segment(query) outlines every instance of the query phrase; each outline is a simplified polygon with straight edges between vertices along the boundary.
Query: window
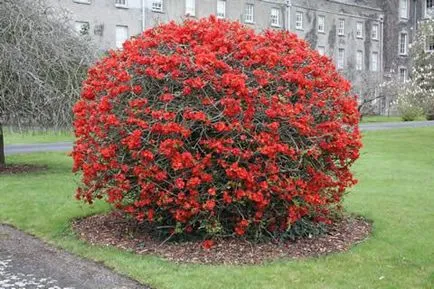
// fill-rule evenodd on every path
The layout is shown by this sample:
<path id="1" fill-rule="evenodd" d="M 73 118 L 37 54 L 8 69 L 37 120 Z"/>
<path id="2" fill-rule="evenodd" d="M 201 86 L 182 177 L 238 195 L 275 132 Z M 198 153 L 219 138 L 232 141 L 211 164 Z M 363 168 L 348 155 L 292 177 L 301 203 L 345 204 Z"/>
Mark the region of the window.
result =
<path id="1" fill-rule="evenodd" d="M 186 15 L 195 16 L 195 0 L 185 0 L 185 13 Z"/>
<path id="2" fill-rule="evenodd" d="M 225 18 L 226 16 L 226 1 L 224 0 L 217 0 L 217 12 L 216 14 L 217 18 Z"/>
<path id="3" fill-rule="evenodd" d="M 319 16 L 318 19 L 318 32 L 325 32 L 325 16 Z"/>
<path id="4" fill-rule="evenodd" d="M 433 14 L 434 10 L 434 0 L 425 0 L 426 2 L 425 17 L 429 17 L 428 16 Z"/>
<path id="5" fill-rule="evenodd" d="M 116 28 L 116 47 L 118 48 L 122 48 L 123 43 L 128 39 L 128 26 L 121 25 L 117 25 Z"/>
<path id="6" fill-rule="evenodd" d="M 90 4 L 91 2 L 91 0 L 73 0 L 73 2 L 84 4 Z"/>
<path id="7" fill-rule="evenodd" d="M 272 8 L 271 11 L 271 26 L 280 27 L 280 13 L 279 9 L 275 8 Z"/>
<path id="8" fill-rule="evenodd" d="M 338 53 L 338 61 L 337 65 L 338 69 L 343 69 L 345 64 L 345 49 L 341 48 L 339 48 Z"/>
<path id="9" fill-rule="evenodd" d="M 363 38 L 363 23 L 361 22 L 357 22 L 356 25 L 356 37 L 359 38 Z"/>
<path id="10" fill-rule="evenodd" d="M 339 19 L 338 31 L 338 35 L 343 36 L 345 33 L 345 20 L 343 19 Z"/>
<path id="11" fill-rule="evenodd" d="M 152 0 L 152 6 L 151 6 L 153 11 L 160 12 L 164 11 L 163 10 L 163 0 Z"/>
<path id="12" fill-rule="evenodd" d="M 301 30 L 303 29 L 303 12 L 296 12 L 296 29 Z"/>
<path id="13" fill-rule="evenodd" d="M 74 27 L 76 32 L 80 35 L 87 35 L 89 34 L 90 26 L 89 22 L 81 21 L 76 21 Z"/>
<path id="14" fill-rule="evenodd" d="M 408 42 L 407 38 L 407 33 L 403 32 L 405 33 L 400 33 L 399 40 L 399 54 L 402 55 L 407 55 L 407 48 Z"/>
<path id="15" fill-rule="evenodd" d="M 325 46 L 318 46 L 318 53 L 323 56 L 325 55 Z"/>
<path id="16" fill-rule="evenodd" d="M 363 70 L 363 51 L 359 50 L 358 52 L 357 50 L 356 59 L 356 70 L 360 70 L 359 71 Z"/>
<path id="17" fill-rule="evenodd" d="M 245 9 L 245 15 L 244 19 L 246 23 L 253 23 L 254 21 L 254 5 L 252 4 L 246 4 Z"/>
<path id="18" fill-rule="evenodd" d="M 399 80 L 403 82 L 406 82 L 407 80 L 407 69 L 405 67 L 401 67 L 400 69 L 399 67 Z"/>
<path id="19" fill-rule="evenodd" d="M 371 59 L 371 71 L 375 71 L 374 72 L 378 71 L 378 52 L 372 52 Z"/>
<path id="20" fill-rule="evenodd" d="M 127 7 L 127 0 L 115 0 L 115 6 L 118 7 Z"/>
<path id="21" fill-rule="evenodd" d="M 371 37 L 374 40 L 378 40 L 379 25 L 377 24 L 373 24 L 372 28 Z"/>
<path id="22" fill-rule="evenodd" d="M 426 42 L 426 51 L 429 52 L 434 52 L 434 35 L 430 35 L 432 36 L 428 36 Z"/>
<path id="23" fill-rule="evenodd" d="M 407 19 L 409 14 L 409 5 L 408 0 L 400 0 L 400 17 L 404 19 Z"/>

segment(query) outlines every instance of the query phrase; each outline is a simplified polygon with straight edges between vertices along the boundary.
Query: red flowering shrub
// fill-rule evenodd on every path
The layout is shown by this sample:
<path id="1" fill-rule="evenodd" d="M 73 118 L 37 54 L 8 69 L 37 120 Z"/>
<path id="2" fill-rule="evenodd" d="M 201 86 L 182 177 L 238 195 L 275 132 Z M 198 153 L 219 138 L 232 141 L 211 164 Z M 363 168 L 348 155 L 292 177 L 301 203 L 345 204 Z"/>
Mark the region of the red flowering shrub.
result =
<path id="1" fill-rule="evenodd" d="M 96 198 L 103 198 L 140 221 L 150 222 L 165 233 L 194 234 L 206 237 L 236 235 L 246 235 L 257 239 L 270 236 L 282 238 L 302 234 L 299 228 L 315 228 L 317 224 L 330 222 L 330 215 L 340 204 L 345 189 L 355 183 L 349 168 L 359 155 L 360 139 L 356 101 L 349 93 L 351 85 L 340 76 L 329 59 L 310 49 L 307 43 L 288 32 L 272 31 L 258 34 L 236 22 L 222 21 L 212 17 L 198 21 L 188 20 L 181 25 L 171 23 L 153 28 L 126 42 L 122 51 L 115 51 L 91 68 L 80 99 L 75 106 L 75 131 L 77 139 L 73 152 L 74 170 L 82 172 L 82 184 L 77 193 L 76 197 L 90 203 Z"/>

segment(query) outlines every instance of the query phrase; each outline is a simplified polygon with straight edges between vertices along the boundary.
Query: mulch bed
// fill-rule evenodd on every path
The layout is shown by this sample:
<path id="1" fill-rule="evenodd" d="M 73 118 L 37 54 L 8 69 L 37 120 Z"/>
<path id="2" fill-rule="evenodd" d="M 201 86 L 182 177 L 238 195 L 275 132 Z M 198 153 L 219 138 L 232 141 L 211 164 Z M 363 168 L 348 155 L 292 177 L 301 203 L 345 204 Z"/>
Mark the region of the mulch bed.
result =
<path id="1" fill-rule="evenodd" d="M 0 166 L 0 175 L 5 174 L 21 174 L 37 172 L 42 171 L 47 169 L 47 167 L 45 166 L 36 165 L 20 164 L 12 164 L 14 165 L 10 165 Z"/>
<path id="2" fill-rule="evenodd" d="M 201 242 L 186 242 L 178 243 L 155 240 L 148 234 L 135 228 L 119 214 L 112 213 L 104 215 L 96 215 L 74 221 L 73 228 L 80 238 L 94 245 L 112 246 L 134 252 L 138 254 L 147 254 L 156 255 L 168 260 L 178 263 L 223 264 L 229 265 L 250 264 L 258 264 L 268 261 L 285 258 L 298 258 L 313 257 L 331 253 L 345 251 L 355 244 L 359 243 L 367 238 L 371 231 L 371 223 L 360 217 L 346 217 L 341 221 L 331 226 L 327 234 L 312 238 L 306 238 L 279 244 L 271 243 L 262 243 L 258 244 L 238 239 L 225 239 L 217 241 L 215 246 L 208 250 L 203 248 Z"/>

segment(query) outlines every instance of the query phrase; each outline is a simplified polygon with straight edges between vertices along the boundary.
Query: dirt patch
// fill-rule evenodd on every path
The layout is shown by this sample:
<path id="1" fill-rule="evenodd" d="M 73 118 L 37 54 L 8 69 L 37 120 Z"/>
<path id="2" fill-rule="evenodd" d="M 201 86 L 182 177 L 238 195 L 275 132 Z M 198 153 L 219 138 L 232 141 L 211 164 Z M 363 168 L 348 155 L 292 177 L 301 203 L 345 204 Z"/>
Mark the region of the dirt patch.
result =
<path id="1" fill-rule="evenodd" d="M 20 164 L 12 164 L 14 165 L 10 165 L 0 166 L 0 175 L 5 174 L 23 174 L 37 172 L 42 171 L 47 169 L 47 167 L 45 166 L 36 165 Z"/>
<path id="2" fill-rule="evenodd" d="M 112 246 L 142 254 L 156 255 L 168 260 L 180 263 L 225 264 L 257 264 L 281 258 L 298 258 L 318 256 L 336 252 L 346 251 L 353 245 L 365 240 L 371 232 L 371 223 L 360 217 L 346 217 L 341 221 L 330 226 L 328 233 L 317 237 L 300 239 L 279 244 L 269 243 L 258 244 L 238 239 L 225 239 L 217 241 L 215 246 L 208 250 L 204 249 L 201 242 L 184 242 L 180 243 L 168 242 L 153 239 L 150 235 L 142 231 L 137 230 L 120 215 L 115 213 L 103 215 L 95 215 L 73 222 L 73 229 L 82 239 L 94 245 Z"/>

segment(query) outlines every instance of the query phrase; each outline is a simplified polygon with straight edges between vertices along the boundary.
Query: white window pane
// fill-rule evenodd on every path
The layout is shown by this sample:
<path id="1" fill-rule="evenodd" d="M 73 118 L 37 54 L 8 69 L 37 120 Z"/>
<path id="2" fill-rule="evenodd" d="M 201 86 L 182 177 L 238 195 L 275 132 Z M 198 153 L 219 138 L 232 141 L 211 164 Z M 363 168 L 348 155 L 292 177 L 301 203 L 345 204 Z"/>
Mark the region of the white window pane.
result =
<path id="1" fill-rule="evenodd" d="M 323 16 L 319 16 L 318 19 L 318 31 L 321 32 L 325 32 L 325 17 Z"/>
<path id="2" fill-rule="evenodd" d="M 363 70 L 363 51 L 357 51 L 356 58 L 356 69 L 359 70 Z"/>
<path id="3" fill-rule="evenodd" d="M 406 55 L 407 53 L 407 34 L 405 33 L 401 33 L 399 39 L 400 43 L 399 44 L 399 53 L 402 55 Z"/>
<path id="4" fill-rule="evenodd" d="M 296 29 L 303 29 L 303 13 L 301 12 L 297 12 L 296 15 Z"/>
<path id="5" fill-rule="evenodd" d="M 115 0 L 115 6 L 120 7 L 127 7 L 127 0 Z"/>
<path id="6" fill-rule="evenodd" d="M 371 56 L 371 70 L 374 71 L 378 71 L 378 52 L 373 52 Z"/>
<path id="7" fill-rule="evenodd" d="M 116 28 L 116 47 L 118 48 L 122 48 L 123 43 L 128 39 L 128 26 L 117 25 Z"/>
<path id="8" fill-rule="evenodd" d="M 371 38 L 375 40 L 378 39 L 378 25 L 376 24 L 375 23 L 372 27 L 372 29 Z"/>
<path id="9" fill-rule="evenodd" d="M 343 69 L 345 65 L 345 50 L 343 48 L 339 48 L 338 53 L 338 64 L 337 62 L 338 69 Z"/>
<path id="10" fill-rule="evenodd" d="M 245 22 L 249 23 L 253 23 L 254 21 L 254 5 L 252 4 L 246 4 L 245 9 Z"/>
<path id="11" fill-rule="evenodd" d="M 405 82 L 407 79 L 407 69 L 405 68 L 400 68 L 399 73 L 399 77 L 401 81 Z"/>
<path id="12" fill-rule="evenodd" d="M 161 12 L 162 10 L 163 12 L 163 0 L 152 0 L 152 10 Z"/>
<path id="13" fill-rule="evenodd" d="M 356 27 L 356 37 L 359 38 L 363 38 L 363 23 L 361 22 L 357 22 Z"/>
<path id="14" fill-rule="evenodd" d="M 74 24 L 74 28 L 76 32 L 80 35 L 88 35 L 89 33 L 90 27 L 89 22 L 81 21 L 76 21 Z"/>
<path id="15" fill-rule="evenodd" d="M 185 14 L 188 15 L 195 16 L 195 0 L 184 0 L 186 1 L 185 4 Z"/>
<path id="16" fill-rule="evenodd" d="M 408 18 L 408 0 L 400 0 L 400 14 L 401 18 Z"/>
<path id="17" fill-rule="evenodd" d="M 272 8 L 271 11 L 271 24 L 272 26 L 276 26 L 279 27 L 280 25 L 280 13 L 278 9 L 274 8 Z"/>
<path id="18" fill-rule="evenodd" d="M 219 18 L 225 18 L 226 16 L 226 1 L 224 0 L 218 0 L 217 3 L 217 15 L 215 15 Z"/>
<path id="19" fill-rule="evenodd" d="M 319 46 L 318 49 L 318 53 L 323 56 L 325 55 L 325 47 L 323 46 Z"/>
<path id="20" fill-rule="evenodd" d="M 426 40 L 427 51 L 432 52 L 434 52 L 434 35 L 430 35 L 432 36 L 428 36 Z"/>
<path id="21" fill-rule="evenodd" d="M 339 19 L 338 34 L 339 35 L 344 35 L 345 33 L 345 20 L 343 19 Z"/>

